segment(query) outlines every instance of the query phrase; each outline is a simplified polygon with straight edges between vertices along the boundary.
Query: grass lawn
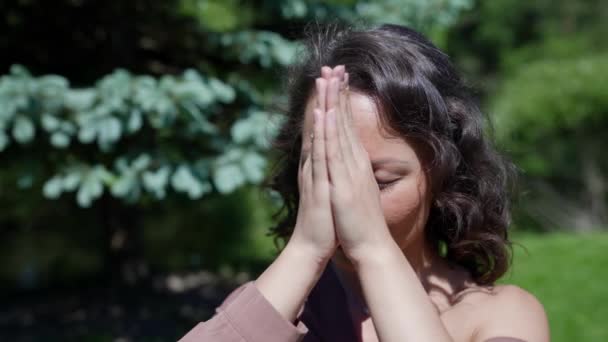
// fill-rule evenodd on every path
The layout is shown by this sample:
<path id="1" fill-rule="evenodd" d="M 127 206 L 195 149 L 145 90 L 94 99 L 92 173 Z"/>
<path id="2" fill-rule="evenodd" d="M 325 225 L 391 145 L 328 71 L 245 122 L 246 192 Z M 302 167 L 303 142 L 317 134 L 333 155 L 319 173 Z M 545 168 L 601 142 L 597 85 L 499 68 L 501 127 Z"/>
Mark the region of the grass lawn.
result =
<path id="1" fill-rule="evenodd" d="M 526 248 L 528 252 L 518 245 L 514 245 L 514 259 L 512 269 L 501 279 L 500 283 L 516 284 L 534 294 L 543 304 L 548 315 L 551 329 L 551 342 L 569 341 L 608 341 L 608 270 L 608 232 L 585 234 L 561 233 L 542 234 L 515 234 L 513 240 Z"/>

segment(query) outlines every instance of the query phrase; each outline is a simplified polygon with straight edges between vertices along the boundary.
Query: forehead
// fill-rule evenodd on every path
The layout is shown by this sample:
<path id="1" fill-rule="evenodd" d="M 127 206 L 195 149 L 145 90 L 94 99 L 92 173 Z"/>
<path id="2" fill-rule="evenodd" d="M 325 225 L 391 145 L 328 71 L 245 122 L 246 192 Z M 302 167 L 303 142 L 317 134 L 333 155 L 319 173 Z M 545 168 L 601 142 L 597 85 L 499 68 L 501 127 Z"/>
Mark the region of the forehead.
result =
<path id="1" fill-rule="evenodd" d="M 350 96 L 350 104 L 353 121 L 354 129 L 371 159 L 388 157 L 409 159 L 414 157 L 414 150 L 406 141 L 397 135 L 389 133 L 386 129 L 382 128 L 380 123 L 378 110 L 373 100 L 369 97 L 363 94 L 351 91 Z M 316 103 L 316 98 L 312 95 L 307 104 L 303 132 L 304 137 L 309 136 L 313 128 L 313 116 L 312 112 Z M 305 141 L 310 141 L 306 138 Z"/>

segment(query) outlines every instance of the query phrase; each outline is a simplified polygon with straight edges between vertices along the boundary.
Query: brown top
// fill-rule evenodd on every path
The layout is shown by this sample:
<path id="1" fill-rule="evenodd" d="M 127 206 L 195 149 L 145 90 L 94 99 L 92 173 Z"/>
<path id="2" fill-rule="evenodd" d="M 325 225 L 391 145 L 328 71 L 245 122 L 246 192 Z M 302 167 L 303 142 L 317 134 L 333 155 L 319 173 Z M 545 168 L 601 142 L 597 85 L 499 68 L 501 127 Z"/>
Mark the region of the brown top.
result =
<path id="1" fill-rule="evenodd" d="M 216 311 L 215 315 L 208 320 L 197 325 L 178 342 L 300 342 L 355 342 L 360 334 L 350 317 L 346 300 L 346 295 L 332 266 L 328 266 L 313 289 L 312 289 L 298 318 L 295 322 L 289 322 L 270 304 L 257 288 L 254 282 L 250 281 L 240 286 L 229 294 Z M 508 337 L 495 337 L 484 342 L 526 342 L 519 339 Z"/>

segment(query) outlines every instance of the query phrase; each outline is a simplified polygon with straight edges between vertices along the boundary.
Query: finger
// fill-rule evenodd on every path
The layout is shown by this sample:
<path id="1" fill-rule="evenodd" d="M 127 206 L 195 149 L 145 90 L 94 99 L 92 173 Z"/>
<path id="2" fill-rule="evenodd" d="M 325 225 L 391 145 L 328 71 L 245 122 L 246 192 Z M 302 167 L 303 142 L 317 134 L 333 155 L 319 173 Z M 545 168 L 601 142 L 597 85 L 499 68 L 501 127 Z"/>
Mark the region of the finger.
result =
<path id="1" fill-rule="evenodd" d="M 348 89 L 349 87 L 349 74 L 346 72 L 345 71 L 343 78 L 343 84 L 342 89 Z"/>
<path id="2" fill-rule="evenodd" d="M 344 76 L 345 70 L 345 69 L 344 65 L 339 65 L 335 67 L 334 67 L 332 75 L 340 80 L 340 82 L 341 84 Z"/>
<path id="3" fill-rule="evenodd" d="M 339 107 L 338 113 L 337 122 L 339 130 L 339 134 L 340 132 L 344 133 L 343 124 L 344 118 L 343 114 L 345 113 L 343 105 L 342 96 L 342 90 L 345 86 L 345 65 L 337 65 L 333 70 L 333 76 L 338 78 L 339 81 L 338 86 L 338 109 Z"/>
<path id="4" fill-rule="evenodd" d="M 332 69 L 332 76 L 337 77 L 340 81 L 340 87 L 338 88 L 343 89 L 345 86 L 345 66 L 343 65 L 339 65 Z"/>
<path id="5" fill-rule="evenodd" d="M 354 152 L 358 151 L 362 152 L 365 151 L 361 140 L 358 131 L 356 130 L 353 111 L 352 107 L 351 96 L 351 90 L 348 84 L 344 91 L 345 93 L 346 113 L 346 117 L 348 121 L 347 130 L 348 135 L 350 139 L 351 145 Z M 346 73 L 345 78 L 348 82 L 348 73 Z M 365 162 L 369 163 L 369 160 Z"/>
<path id="6" fill-rule="evenodd" d="M 347 118 L 346 131 L 349 143 L 352 149 L 354 159 L 357 165 L 365 167 L 370 166 L 371 162 L 367 153 L 366 149 L 364 147 L 354 123 L 353 115 L 352 110 L 352 105 L 350 97 L 350 93 L 348 89 L 346 89 L 344 99 L 345 97 L 345 110 L 347 114 L 344 116 Z"/>
<path id="7" fill-rule="evenodd" d="M 313 182 L 316 194 L 321 195 L 323 194 L 323 187 L 326 186 L 328 179 L 325 146 L 325 139 L 324 116 L 322 111 L 318 108 L 313 110 L 314 132 L 314 138 L 312 142 L 312 166 Z"/>
<path id="8" fill-rule="evenodd" d="M 349 74 L 345 72 L 344 77 L 344 82 L 343 87 L 341 91 L 341 107 L 344 114 L 346 133 L 347 139 L 354 151 L 359 142 L 357 132 L 355 131 L 354 124 L 351 102 L 350 95 L 350 90 L 348 82 L 349 80 Z"/>
<path id="9" fill-rule="evenodd" d="M 352 109 L 350 101 L 350 92 L 349 79 L 349 75 L 346 71 L 344 74 L 342 88 L 341 88 L 344 94 L 344 96 L 346 107 L 345 109 L 346 117 L 348 120 L 349 124 L 353 125 Z M 355 126 L 351 126 L 351 130 L 353 127 Z"/>
<path id="10" fill-rule="evenodd" d="M 301 170 L 306 160 L 307 154 L 305 147 L 305 143 L 306 145 L 304 134 L 302 134 L 301 150 L 300 153 L 299 164 L 298 168 Z"/>
<path id="11" fill-rule="evenodd" d="M 311 149 L 309 135 L 311 133 L 307 133 L 303 126 L 301 130 L 300 138 L 301 142 L 299 159 L 298 164 L 298 170 L 301 172 L 303 168 L 308 159 L 310 159 L 311 153 Z"/>
<path id="12" fill-rule="evenodd" d="M 314 194 L 313 187 L 313 183 L 312 166 L 313 162 L 309 152 L 309 156 L 305 160 L 304 164 L 302 168 L 302 179 L 303 187 L 300 195 L 305 197 L 305 198 L 309 197 Z"/>
<path id="13" fill-rule="evenodd" d="M 343 157 L 337 136 L 336 113 L 336 109 L 334 108 L 328 111 L 325 115 L 326 119 L 325 123 L 326 127 L 325 136 L 325 143 L 328 174 L 328 178 L 331 184 L 335 187 L 344 188 L 345 184 L 349 175 L 347 170 L 343 162 Z"/>
<path id="14" fill-rule="evenodd" d="M 317 78 L 315 84 L 316 84 L 317 108 L 319 108 L 323 113 L 327 110 L 326 105 L 326 103 L 327 81 L 323 78 Z"/>
<path id="15" fill-rule="evenodd" d="M 300 195 L 304 194 L 306 192 L 305 187 L 306 182 L 308 177 L 307 176 L 307 172 L 309 161 L 308 154 L 304 147 L 305 143 L 303 139 L 301 147 L 299 164 L 298 169 L 298 184 Z"/>
<path id="16" fill-rule="evenodd" d="M 355 142 L 352 136 L 351 126 L 351 122 L 348 117 L 349 113 L 348 114 L 349 101 L 346 96 L 348 94 L 343 90 L 339 90 L 339 114 L 337 120 L 339 137 L 344 147 L 344 154 L 346 159 L 346 163 L 350 166 L 355 166 L 351 164 L 357 161 L 355 153 L 355 149 L 353 143 Z"/>
<path id="17" fill-rule="evenodd" d="M 321 72 L 322 78 L 329 80 L 332 74 L 332 68 L 331 68 L 327 66 L 323 66 L 321 69 Z"/>
<path id="18" fill-rule="evenodd" d="M 329 80 L 328 82 L 326 100 L 326 105 L 327 111 L 331 110 L 332 109 L 336 109 L 336 111 L 339 104 L 338 101 L 338 96 L 339 82 L 338 78 L 332 76 Z"/>
<path id="19" fill-rule="evenodd" d="M 328 101 L 332 103 L 330 108 L 334 108 L 336 116 L 335 118 L 336 122 L 336 130 L 338 145 L 343 156 L 344 157 L 350 158 L 348 149 L 349 149 L 348 143 L 345 139 L 344 132 L 343 121 L 344 119 L 341 110 L 340 102 L 339 81 L 336 77 L 332 76 L 329 84 L 327 93 Z M 346 162 L 350 162 L 350 159 L 344 161 Z"/>

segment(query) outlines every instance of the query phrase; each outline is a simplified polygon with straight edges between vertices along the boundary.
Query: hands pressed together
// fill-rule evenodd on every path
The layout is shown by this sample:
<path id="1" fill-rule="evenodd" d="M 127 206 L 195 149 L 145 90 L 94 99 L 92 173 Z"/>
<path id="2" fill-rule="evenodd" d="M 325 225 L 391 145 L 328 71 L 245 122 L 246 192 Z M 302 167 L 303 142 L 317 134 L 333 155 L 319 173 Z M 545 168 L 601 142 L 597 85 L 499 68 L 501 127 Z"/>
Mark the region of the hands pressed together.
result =
<path id="1" fill-rule="evenodd" d="M 300 193 L 299 212 L 291 240 L 307 247 L 319 261 L 328 261 L 340 244 L 346 256 L 354 263 L 393 242 L 382 211 L 379 188 L 376 182 L 369 157 L 354 127 L 348 84 L 348 76 L 343 65 L 332 68 L 325 66 L 321 69 L 321 77 L 316 79 L 316 106 L 313 111 L 313 125 L 312 134 L 303 139 L 312 139 L 309 151 L 302 150 L 303 156 L 298 176 L 298 182 Z"/>

